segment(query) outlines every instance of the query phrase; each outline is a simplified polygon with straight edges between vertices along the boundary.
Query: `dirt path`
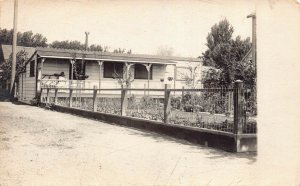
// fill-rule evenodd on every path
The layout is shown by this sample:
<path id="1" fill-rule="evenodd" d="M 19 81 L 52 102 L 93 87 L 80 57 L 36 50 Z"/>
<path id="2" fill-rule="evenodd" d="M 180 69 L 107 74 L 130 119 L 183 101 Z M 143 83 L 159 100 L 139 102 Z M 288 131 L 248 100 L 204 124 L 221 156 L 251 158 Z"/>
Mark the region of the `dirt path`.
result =
<path id="1" fill-rule="evenodd" d="M 117 126 L 66 114 L 50 111 L 35 107 L 22 105 L 17 105 L 7 102 L 0 102 L 0 185 L 105 185 L 109 184 L 128 185 L 191 185 L 207 184 L 216 185 L 234 185 L 239 184 L 252 185 L 253 176 L 246 171 L 239 170 L 254 170 L 255 155 L 238 155 L 190 144 L 186 142 L 153 133 Z"/>

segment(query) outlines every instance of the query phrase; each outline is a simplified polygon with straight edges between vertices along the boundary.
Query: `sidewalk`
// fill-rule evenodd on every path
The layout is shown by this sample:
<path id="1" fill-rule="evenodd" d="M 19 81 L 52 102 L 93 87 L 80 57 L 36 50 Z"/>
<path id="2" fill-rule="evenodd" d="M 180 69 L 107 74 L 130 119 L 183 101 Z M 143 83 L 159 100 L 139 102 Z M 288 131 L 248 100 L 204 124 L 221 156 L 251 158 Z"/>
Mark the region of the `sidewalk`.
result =
<path id="1" fill-rule="evenodd" d="M 235 154 L 195 145 L 187 142 L 145 131 L 122 127 L 66 114 L 45 110 L 41 108 L 23 105 L 15 105 L 9 102 L 0 102 L 0 185 L 117 185 L 246 185 L 252 185 L 256 175 L 249 174 L 255 171 L 256 156 L 252 154 Z"/>

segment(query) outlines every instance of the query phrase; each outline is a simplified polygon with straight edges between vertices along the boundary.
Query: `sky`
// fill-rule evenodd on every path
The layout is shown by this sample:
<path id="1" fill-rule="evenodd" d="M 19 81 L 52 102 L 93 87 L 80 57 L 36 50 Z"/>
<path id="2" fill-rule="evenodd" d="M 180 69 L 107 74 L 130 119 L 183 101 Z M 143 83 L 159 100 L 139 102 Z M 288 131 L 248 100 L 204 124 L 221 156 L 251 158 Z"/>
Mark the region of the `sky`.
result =
<path id="1" fill-rule="evenodd" d="M 118 48 L 132 49 L 132 53 L 145 54 L 156 54 L 159 48 L 172 48 L 175 56 L 190 57 L 199 57 L 206 49 L 206 38 L 212 26 L 225 18 L 231 23 L 234 28 L 234 36 L 241 35 L 242 38 L 251 37 L 251 20 L 245 17 L 255 11 L 255 2 L 242 0 L 237 1 L 215 0 L 183 0 L 179 1 L 175 0 L 104 0 L 18 0 L 19 4 L 18 13 L 18 30 L 23 32 L 30 30 L 36 33 L 40 33 L 47 37 L 49 43 L 55 40 L 78 40 L 84 43 L 86 31 L 90 32 L 89 39 L 89 44 L 98 44 L 109 46 L 111 50 Z M 13 0 L 0 0 L 0 28 L 12 28 L 13 24 Z"/>

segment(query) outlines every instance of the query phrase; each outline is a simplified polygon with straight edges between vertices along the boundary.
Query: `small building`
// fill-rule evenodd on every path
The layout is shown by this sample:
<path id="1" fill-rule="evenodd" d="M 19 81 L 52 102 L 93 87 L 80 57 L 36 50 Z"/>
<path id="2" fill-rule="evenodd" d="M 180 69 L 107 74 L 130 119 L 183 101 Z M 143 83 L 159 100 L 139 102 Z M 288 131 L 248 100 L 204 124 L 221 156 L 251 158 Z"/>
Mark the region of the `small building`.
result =
<path id="1" fill-rule="evenodd" d="M 149 55 L 129 54 L 123 54 L 104 52 L 98 52 L 77 50 L 73 50 L 46 48 L 36 48 L 34 52 L 25 65 L 25 71 L 20 75 L 18 85 L 18 97 L 19 101 L 28 103 L 35 98 L 39 97 L 41 88 L 73 88 L 90 89 L 94 88 L 105 89 L 117 89 L 127 85 L 121 82 L 130 78 L 130 88 L 150 90 L 151 89 L 160 89 L 164 88 L 165 84 L 169 84 L 169 88 L 181 88 L 185 85 L 185 81 L 182 76 L 185 72 L 184 70 L 190 66 L 202 66 L 201 60 L 198 58 L 173 57 Z M 112 92 L 107 94 L 114 94 Z"/>

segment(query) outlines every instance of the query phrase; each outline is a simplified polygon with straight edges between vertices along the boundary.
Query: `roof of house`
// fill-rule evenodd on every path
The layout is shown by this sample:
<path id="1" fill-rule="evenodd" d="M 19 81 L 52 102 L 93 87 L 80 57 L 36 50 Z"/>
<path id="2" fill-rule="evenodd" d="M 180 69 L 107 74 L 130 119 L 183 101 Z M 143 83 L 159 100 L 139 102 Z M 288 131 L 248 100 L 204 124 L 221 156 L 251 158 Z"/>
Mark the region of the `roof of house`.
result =
<path id="1" fill-rule="evenodd" d="M 58 49 L 52 48 L 41 48 L 39 47 L 35 49 L 38 56 L 38 57 L 53 58 L 74 59 L 72 58 L 80 59 L 93 60 L 114 61 L 122 62 L 122 61 L 126 62 L 149 63 L 153 63 L 174 64 L 178 62 L 179 61 L 194 62 L 198 62 L 202 61 L 198 58 L 188 58 L 182 57 L 164 56 L 150 55 L 140 54 L 125 54 L 106 52 L 85 51 L 81 50 Z"/>
<path id="2" fill-rule="evenodd" d="M 5 60 L 9 59 L 10 56 L 12 52 L 12 45 L 0 45 L 0 63 L 4 62 Z M 33 55 L 36 49 L 32 47 L 17 46 L 17 52 L 22 51 L 20 50 L 25 50 L 28 54 L 29 57 Z"/>

